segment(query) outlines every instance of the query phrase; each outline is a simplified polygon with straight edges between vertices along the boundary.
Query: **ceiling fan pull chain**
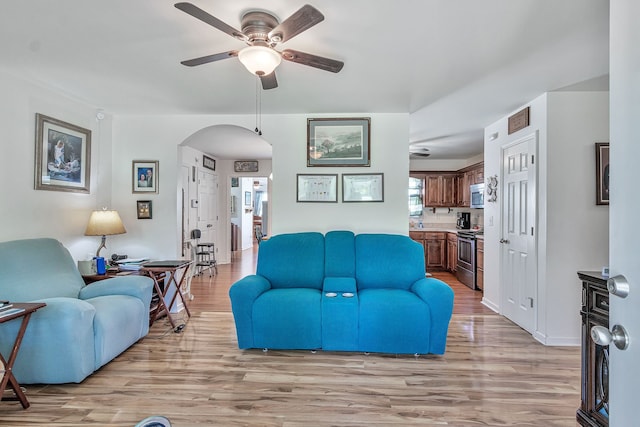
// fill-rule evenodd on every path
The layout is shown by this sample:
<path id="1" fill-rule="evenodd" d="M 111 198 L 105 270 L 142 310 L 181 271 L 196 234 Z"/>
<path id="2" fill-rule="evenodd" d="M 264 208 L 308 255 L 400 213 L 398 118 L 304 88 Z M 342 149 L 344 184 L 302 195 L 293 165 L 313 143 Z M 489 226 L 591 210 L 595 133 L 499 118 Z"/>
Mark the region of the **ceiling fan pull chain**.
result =
<path id="1" fill-rule="evenodd" d="M 259 97 L 259 131 L 258 133 L 261 137 L 262 133 L 261 128 L 262 127 L 261 123 L 262 113 L 262 107 L 261 96 L 262 92 L 260 87 L 258 85 Z"/>
<path id="2" fill-rule="evenodd" d="M 257 77 L 255 81 L 256 82 L 256 86 L 255 105 L 255 131 L 257 134 L 258 130 L 258 91 L 257 87 L 258 83 L 257 82 Z"/>

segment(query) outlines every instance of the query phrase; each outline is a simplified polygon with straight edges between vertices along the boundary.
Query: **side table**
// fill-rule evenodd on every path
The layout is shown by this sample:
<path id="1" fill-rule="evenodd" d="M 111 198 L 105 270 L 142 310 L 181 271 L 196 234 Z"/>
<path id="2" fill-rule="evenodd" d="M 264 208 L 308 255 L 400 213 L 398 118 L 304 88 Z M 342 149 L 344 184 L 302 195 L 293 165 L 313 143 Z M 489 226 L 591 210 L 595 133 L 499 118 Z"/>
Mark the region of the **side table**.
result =
<path id="1" fill-rule="evenodd" d="M 181 292 L 181 287 L 188 273 L 188 269 L 192 266 L 192 261 L 186 260 L 170 260 L 168 261 L 154 261 L 145 263 L 140 271 L 146 273 L 154 280 L 154 286 L 159 298 L 157 307 L 153 311 L 151 315 L 150 325 L 152 325 L 158 316 L 164 312 L 167 316 L 174 330 L 176 328 L 175 322 L 169 314 L 171 308 L 179 295 L 189 318 L 191 315 L 188 306 Z M 165 302 L 165 297 L 172 286 L 172 283 L 175 287 L 175 291 L 168 306 Z M 160 287 L 158 281 L 164 275 L 166 279 L 164 289 Z M 176 278 L 176 273 L 181 270 L 184 270 L 179 282 Z"/>
<path id="2" fill-rule="evenodd" d="M 16 360 L 19 349 L 32 313 L 41 308 L 47 305 L 44 303 L 13 303 L 14 308 L 24 309 L 23 311 L 0 318 L 0 324 L 16 319 L 23 318 L 11 352 L 7 361 L 1 353 L 0 356 L 0 361 L 4 366 L 4 371 L 0 383 L 0 400 L 2 400 L 7 385 L 10 385 L 16 396 L 15 398 L 9 398 L 5 400 L 19 400 L 25 410 L 30 406 L 26 396 L 22 390 L 12 371 L 13 366 Z"/>

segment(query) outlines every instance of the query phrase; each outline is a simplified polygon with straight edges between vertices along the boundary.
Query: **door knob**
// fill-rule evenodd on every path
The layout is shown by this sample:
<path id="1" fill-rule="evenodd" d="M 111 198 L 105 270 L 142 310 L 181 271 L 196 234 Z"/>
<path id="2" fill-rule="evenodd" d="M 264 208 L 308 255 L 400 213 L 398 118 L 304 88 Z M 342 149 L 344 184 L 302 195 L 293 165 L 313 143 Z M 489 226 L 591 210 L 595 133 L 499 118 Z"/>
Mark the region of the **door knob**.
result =
<path id="1" fill-rule="evenodd" d="M 629 284 L 626 278 L 622 275 L 617 275 L 612 277 L 607 280 L 607 288 L 610 294 L 623 298 L 627 297 L 629 293 Z"/>
<path id="2" fill-rule="evenodd" d="M 605 326 L 593 326 L 591 329 L 591 338 L 597 345 L 606 346 L 613 342 L 616 347 L 621 350 L 627 349 L 629 345 L 629 337 L 625 328 L 620 325 L 614 325 L 610 332 Z"/>
<path id="3" fill-rule="evenodd" d="M 509 242 L 510 241 L 506 239 L 502 239 L 502 237 L 499 242 L 501 243 L 508 244 Z"/>

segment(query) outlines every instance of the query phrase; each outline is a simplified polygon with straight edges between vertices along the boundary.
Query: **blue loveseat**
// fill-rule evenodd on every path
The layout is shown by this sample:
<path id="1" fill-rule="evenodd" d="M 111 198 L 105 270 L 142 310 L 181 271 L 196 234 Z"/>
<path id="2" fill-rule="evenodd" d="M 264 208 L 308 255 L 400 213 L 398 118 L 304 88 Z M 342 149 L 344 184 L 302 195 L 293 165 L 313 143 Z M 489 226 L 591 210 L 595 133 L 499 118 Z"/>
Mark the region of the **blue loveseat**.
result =
<path id="1" fill-rule="evenodd" d="M 42 383 L 47 384 L 79 382 L 110 361 L 147 334 L 149 330 L 149 313 L 153 282 L 150 278 L 141 276 L 126 276 L 103 280 L 86 286 L 71 256 L 65 247 L 55 239 L 44 238 L 19 240 L 0 243 L 0 298 L 16 302 L 42 301 L 46 303 L 45 307 L 33 313 L 24 336 L 13 371 L 18 381 L 25 384 Z M 0 351 L 5 356 L 9 354 L 21 321 L 13 320 L 0 325 Z"/>
<path id="2" fill-rule="evenodd" d="M 453 291 L 447 284 L 434 278 L 425 278 L 425 271 L 423 247 L 406 236 L 389 234 L 355 234 L 349 231 L 332 231 L 325 234 L 313 232 L 276 235 L 260 244 L 256 274 L 248 276 L 234 283 L 229 291 L 240 348 L 295 349 L 318 349 L 336 351 L 356 351 L 407 354 L 444 354 L 448 328 L 453 308 Z"/>

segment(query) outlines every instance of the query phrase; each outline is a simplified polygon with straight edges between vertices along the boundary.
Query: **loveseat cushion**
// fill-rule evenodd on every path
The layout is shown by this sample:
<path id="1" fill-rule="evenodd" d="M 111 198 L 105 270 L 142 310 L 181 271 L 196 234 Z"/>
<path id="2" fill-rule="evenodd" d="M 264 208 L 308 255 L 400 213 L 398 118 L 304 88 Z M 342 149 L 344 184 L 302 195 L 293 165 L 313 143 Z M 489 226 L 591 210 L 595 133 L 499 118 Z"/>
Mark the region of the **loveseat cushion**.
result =
<path id="1" fill-rule="evenodd" d="M 272 288 L 307 288 L 322 289 L 324 274 L 324 236 L 320 233 L 312 232 L 276 235 L 261 243 L 259 248 L 256 274 L 265 277 L 269 282 Z"/>
<path id="2" fill-rule="evenodd" d="M 306 288 L 298 288 L 296 289 L 272 289 L 261 294 L 254 302 L 252 312 L 252 319 L 254 347 L 274 349 L 316 349 L 322 346 L 321 294 L 321 290 Z"/>
<path id="3" fill-rule="evenodd" d="M 430 353 L 431 318 L 428 306 L 415 294 L 409 291 L 397 289 L 367 289 L 359 292 L 359 346 L 360 351 L 395 353 L 416 353 L 423 354 Z"/>
<path id="4" fill-rule="evenodd" d="M 359 290 L 372 288 L 377 289 L 390 288 L 407 290 L 418 280 L 425 277 L 424 251 L 422 245 L 403 235 L 383 234 L 360 234 L 355 236 L 356 262 L 356 282 Z"/>

